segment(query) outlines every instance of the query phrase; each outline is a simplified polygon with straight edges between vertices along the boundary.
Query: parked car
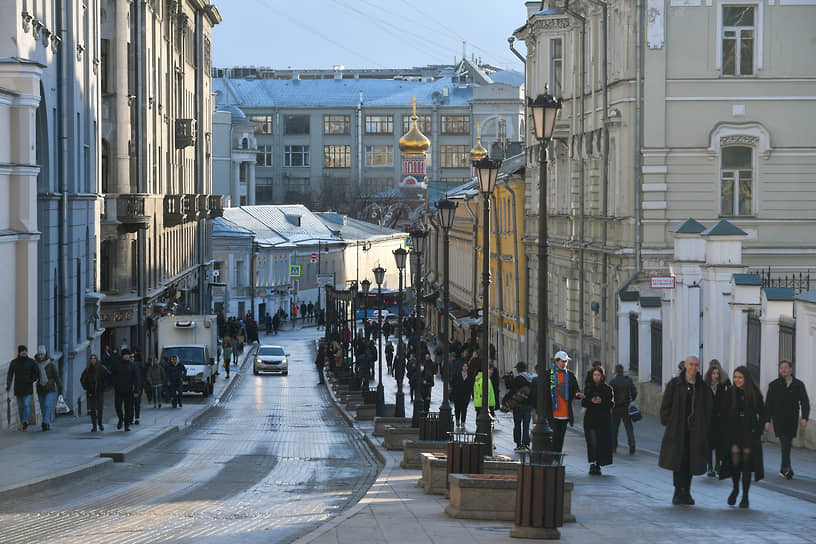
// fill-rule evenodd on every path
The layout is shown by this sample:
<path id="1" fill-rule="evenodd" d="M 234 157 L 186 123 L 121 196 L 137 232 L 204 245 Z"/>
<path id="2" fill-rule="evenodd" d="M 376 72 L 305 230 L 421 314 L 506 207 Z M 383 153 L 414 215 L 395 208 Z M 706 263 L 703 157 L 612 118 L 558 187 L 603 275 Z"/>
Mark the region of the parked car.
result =
<path id="1" fill-rule="evenodd" d="M 253 373 L 257 375 L 262 372 L 266 372 L 279 373 L 283 375 L 288 375 L 288 362 L 287 358 L 289 354 L 285 352 L 284 347 L 277 345 L 261 345 L 256 353 L 253 368 Z"/>

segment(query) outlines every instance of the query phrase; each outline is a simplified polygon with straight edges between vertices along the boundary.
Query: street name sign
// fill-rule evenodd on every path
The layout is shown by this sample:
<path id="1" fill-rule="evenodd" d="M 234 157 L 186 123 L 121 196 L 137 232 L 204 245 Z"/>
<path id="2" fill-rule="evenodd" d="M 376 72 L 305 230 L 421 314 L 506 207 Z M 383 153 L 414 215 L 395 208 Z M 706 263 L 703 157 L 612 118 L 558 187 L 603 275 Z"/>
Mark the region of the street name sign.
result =
<path id="1" fill-rule="evenodd" d="M 675 276 L 650 276 L 650 287 L 654 289 L 674 289 L 676 285 L 675 282 Z"/>

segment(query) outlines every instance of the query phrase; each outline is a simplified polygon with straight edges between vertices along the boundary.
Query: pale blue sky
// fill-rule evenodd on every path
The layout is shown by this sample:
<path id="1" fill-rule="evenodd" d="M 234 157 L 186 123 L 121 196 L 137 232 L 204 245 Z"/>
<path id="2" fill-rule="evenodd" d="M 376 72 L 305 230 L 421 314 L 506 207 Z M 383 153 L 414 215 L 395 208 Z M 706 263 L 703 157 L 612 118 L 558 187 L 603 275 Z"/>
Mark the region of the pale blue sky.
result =
<path id="1" fill-rule="evenodd" d="M 331 68 L 334 64 L 350 68 L 382 68 L 423 66 L 429 64 L 451 64 L 462 56 L 464 39 L 468 57 L 475 55 L 485 61 L 506 68 L 523 70 L 522 63 L 508 50 L 507 37 L 525 22 L 526 10 L 523 0 L 213 0 L 224 20 L 214 29 L 213 48 L 213 64 L 217 67 L 248 66 L 268 66 L 276 68 Z"/>

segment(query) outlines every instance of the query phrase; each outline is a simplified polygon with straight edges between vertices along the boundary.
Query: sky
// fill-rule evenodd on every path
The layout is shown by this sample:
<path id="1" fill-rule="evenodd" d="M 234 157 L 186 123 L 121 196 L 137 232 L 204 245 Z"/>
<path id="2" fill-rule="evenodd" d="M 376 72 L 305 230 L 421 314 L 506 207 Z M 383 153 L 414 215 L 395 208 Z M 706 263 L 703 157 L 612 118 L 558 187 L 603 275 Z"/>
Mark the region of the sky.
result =
<path id="1" fill-rule="evenodd" d="M 464 41 L 466 54 L 506 69 L 523 70 L 523 65 L 509 50 L 507 40 L 514 30 L 526 22 L 525 0 L 213 0 L 224 20 L 213 29 L 213 65 L 220 68 L 239 66 L 265 66 L 281 69 L 329 69 L 336 65 L 352 68 L 398 68 L 452 63 L 462 58 Z M 516 47 L 524 54 L 524 44 L 517 42 Z"/>

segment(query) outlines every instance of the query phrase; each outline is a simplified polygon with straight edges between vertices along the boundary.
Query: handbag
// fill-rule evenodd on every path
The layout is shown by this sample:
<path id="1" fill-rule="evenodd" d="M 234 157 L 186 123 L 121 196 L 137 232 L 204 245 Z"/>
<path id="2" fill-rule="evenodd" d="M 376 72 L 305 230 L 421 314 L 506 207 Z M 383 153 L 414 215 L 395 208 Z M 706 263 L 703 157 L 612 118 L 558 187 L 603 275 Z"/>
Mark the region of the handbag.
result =
<path id="1" fill-rule="evenodd" d="M 64 399 L 63 395 L 60 394 L 57 399 L 56 406 L 56 414 L 63 415 L 71 413 L 71 410 Z"/>
<path id="2" fill-rule="evenodd" d="M 643 417 L 642 413 L 638 406 L 633 402 L 631 402 L 628 409 L 629 415 L 632 422 L 640 421 Z"/>

